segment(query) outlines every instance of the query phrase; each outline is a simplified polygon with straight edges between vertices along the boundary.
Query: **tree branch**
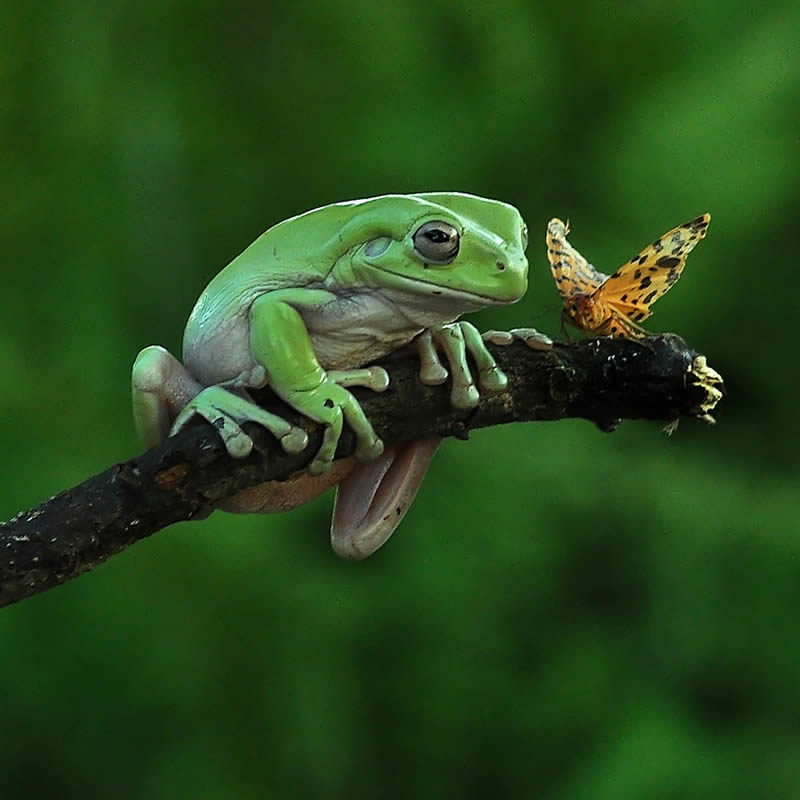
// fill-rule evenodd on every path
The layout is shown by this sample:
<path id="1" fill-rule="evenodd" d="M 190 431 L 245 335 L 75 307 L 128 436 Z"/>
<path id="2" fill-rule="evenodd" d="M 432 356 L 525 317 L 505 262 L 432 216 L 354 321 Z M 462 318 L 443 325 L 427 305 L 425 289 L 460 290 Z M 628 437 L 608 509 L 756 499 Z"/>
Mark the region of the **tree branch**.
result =
<path id="1" fill-rule="evenodd" d="M 256 451 L 242 462 L 230 459 L 211 425 L 199 423 L 137 458 L 120 463 L 0 525 L 0 606 L 5 606 L 65 582 L 93 568 L 135 542 L 174 523 L 206 515 L 215 501 L 265 480 L 282 480 L 304 467 L 321 443 L 321 427 L 297 416 L 267 391 L 257 396 L 258 403 L 304 427 L 309 433 L 310 447 L 300 455 L 286 455 L 274 439 L 256 426 L 246 427 L 256 443 Z M 723 394 L 722 379 L 676 335 L 667 334 L 640 340 L 599 338 L 555 345 L 552 351 L 533 351 L 519 342 L 507 347 L 490 347 L 509 380 L 507 392 L 482 399 L 476 410 L 454 413 L 449 404 L 447 387 L 426 387 L 417 381 L 418 359 L 408 351 L 381 361 L 391 375 L 391 385 L 384 394 L 355 389 L 368 417 L 386 444 L 435 436 L 467 438 L 470 430 L 504 423 L 581 417 L 595 422 L 604 431 L 613 431 L 621 419 L 648 419 L 674 423 L 681 417 L 694 417 L 713 423 L 710 413 Z M 354 437 L 348 428 L 343 435 L 336 458 L 353 454 Z"/>

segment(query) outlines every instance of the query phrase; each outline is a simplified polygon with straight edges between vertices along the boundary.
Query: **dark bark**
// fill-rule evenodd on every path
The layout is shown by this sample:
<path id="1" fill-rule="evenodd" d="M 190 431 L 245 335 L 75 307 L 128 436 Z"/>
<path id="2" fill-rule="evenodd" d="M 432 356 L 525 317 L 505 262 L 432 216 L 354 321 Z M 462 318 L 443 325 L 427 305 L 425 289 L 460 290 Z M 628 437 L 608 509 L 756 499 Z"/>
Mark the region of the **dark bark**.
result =
<path id="1" fill-rule="evenodd" d="M 212 426 L 201 422 L 137 458 L 120 463 L 0 525 L 0 606 L 7 605 L 65 582 L 93 568 L 135 542 L 174 523 L 206 515 L 215 501 L 262 481 L 284 479 L 304 466 L 321 441 L 321 428 L 299 418 L 268 393 L 263 393 L 258 402 L 302 425 L 309 432 L 310 446 L 304 454 L 289 456 L 262 430 L 250 425 L 257 451 L 241 462 L 229 458 Z M 437 435 L 467 438 L 469 430 L 503 423 L 581 417 L 593 421 L 604 431 L 612 431 L 621 419 L 650 419 L 671 423 L 684 416 L 713 421 L 709 414 L 722 395 L 721 378 L 676 335 L 663 335 L 642 340 L 590 339 L 570 344 L 557 344 L 552 351 L 536 352 L 519 343 L 491 349 L 509 378 L 509 391 L 482 399 L 477 410 L 455 413 L 449 406 L 448 387 L 423 387 L 416 378 L 418 363 L 413 353 L 396 354 L 382 363 L 391 375 L 391 387 L 383 394 L 354 390 L 385 444 Z M 345 429 L 336 458 L 352 454 L 354 443 L 352 433 Z"/>

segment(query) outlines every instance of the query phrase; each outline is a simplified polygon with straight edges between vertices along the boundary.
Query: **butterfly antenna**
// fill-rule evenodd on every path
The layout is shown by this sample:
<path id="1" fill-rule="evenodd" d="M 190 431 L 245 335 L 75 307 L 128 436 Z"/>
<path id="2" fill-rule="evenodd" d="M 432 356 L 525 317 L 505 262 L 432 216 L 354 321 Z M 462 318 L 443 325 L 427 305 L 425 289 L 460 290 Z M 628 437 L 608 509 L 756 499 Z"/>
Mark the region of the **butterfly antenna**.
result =
<path id="1" fill-rule="evenodd" d="M 558 303 L 560 304 L 554 306 L 550 306 L 539 312 L 530 318 L 531 323 L 532 322 L 551 312 L 560 308 L 562 304 Z"/>
<path id="2" fill-rule="evenodd" d="M 571 342 L 572 341 L 566 322 L 566 320 L 562 314 L 561 321 L 561 335 L 566 338 L 567 342 Z"/>

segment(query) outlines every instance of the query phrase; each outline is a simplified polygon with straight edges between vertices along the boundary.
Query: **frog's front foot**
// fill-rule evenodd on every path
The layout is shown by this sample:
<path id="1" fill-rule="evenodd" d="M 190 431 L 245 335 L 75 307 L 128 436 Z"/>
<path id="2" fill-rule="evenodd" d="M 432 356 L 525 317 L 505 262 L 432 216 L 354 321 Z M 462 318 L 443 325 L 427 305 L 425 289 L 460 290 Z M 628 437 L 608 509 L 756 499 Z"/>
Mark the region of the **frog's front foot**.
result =
<path id="1" fill-rule="evenodd" d="M 466 354 L 471 355 L 478 369 L 478 385 L 484 392 L 493 393 L 504 391 L 508 385 L 508 379 L 484 344 L 484 339 L 497 344 L 509 344 L 515 337 L 525 340 L 530 346 L 545 349 L 552 347 L 552 342 L 546 337 L 530 329 L 515 329 L 501 337 L 499 332 L 482 335 L 470 322 L 461 321 L 428 329 L 417 338 L 416 344 L 420 359 L 420 381 L 427 385 L 443 384 L 450 374 L 452 379 L 451 404 L 455 409 L 470 409 L 476 407 L 480 398 L 480 393 L 471 374 Z M 440 359 L 437 346 L 444 352 L 450 368 L 449 372 Z"/>
<path id="2" fill-rule="evenodd" d="M 364 386 L 378 392 L 385 390 L 389 384 L 388 374 L 381 366 L 347 370 L 333 370 L 326 373 L 320 384 L 313 388 L 288 391 L 285 396 L 286 401 L 301 413 L 325 425 L 322 445 L 308 468 L 310 474 L 319 475 L 329 470 L 333 461 L 345 420 L 357 436 L 356 458 L 362 461 L 369 461 L 382 454 L 384 447 L 382 440 L 378 437 L 357 400 L 345 387 L 354 386 Z"/>
<path id="3" fill-rule="evenodd" d="M 195 415 L 202 417 L 216 428 L 229 454 L 234 458 L 246 458 L 253 450 L 253 440 L 242 429 L 241 425 L 247 422 L 257 423 L 265 428 L 279 440 L 284 450 L 289 453 L 299 453 L 309 444 L 306 432 L 278 416 L 266 411 L 247 399 L 236 394 L 221 386 L 212 386 L 204 389 L 183 408 L 175 420 L 169 434 L 174 435 L 183 429 Z"/>
<path id="4" fill-rule="evenodd" d="M 553 342 L 551 338 L 543 334 L 532 328 L 515 328 L 508 331 L 497 331 L 493 330 L 487 331 L 482 334 L 482 339 L 496 345 L 504 346 L 510 344 L 516 340 L 523 341 L 529 348 L 537 350 L 550 350 L 553 346 Z"/>

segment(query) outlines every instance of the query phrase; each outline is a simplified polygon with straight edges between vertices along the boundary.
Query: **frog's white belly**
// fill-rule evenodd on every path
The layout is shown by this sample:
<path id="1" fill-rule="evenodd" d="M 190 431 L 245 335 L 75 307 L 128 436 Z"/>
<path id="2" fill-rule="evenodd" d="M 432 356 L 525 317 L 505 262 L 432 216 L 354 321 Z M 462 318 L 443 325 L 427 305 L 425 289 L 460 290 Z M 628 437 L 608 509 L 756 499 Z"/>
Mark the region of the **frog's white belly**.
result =
<path id="1" fill-rule="evenodd" d="M 329 301 L 314 309 L 299 309 L 308 330 L 316 356 L 323 367 L 330 369 L 343 369 L 357 367 L 374 361 L 407 344 L 426 327 L 452 321 L 462 311 L 449 303 L 431 303 L 430 298 L 400 298 L 371 290 L 338 293 Z M 245 312 L 231 317 L 224 323 L 215 325 L 213 330 L 195 336 L 184 346 L 184 361 L 190 373 L 205 385 L 224 384 L 257 388 L 267 383 L 268 363 L 265 369 L 253 360 L 250 349 L 250 316 Z"/>
<path id="2" fill-rule="evenodd" d="M 313 347 L 319 361 L 324 367 L 337 369 L 357 367 L 378 359 L 405 345 L 423 330 L 426 325 L 415 318 L 411 319 L 405 310 L 376 293 L 341 294 L 318 309 L 301 312 L 312 340 Z"/>

